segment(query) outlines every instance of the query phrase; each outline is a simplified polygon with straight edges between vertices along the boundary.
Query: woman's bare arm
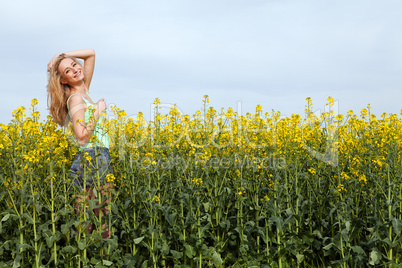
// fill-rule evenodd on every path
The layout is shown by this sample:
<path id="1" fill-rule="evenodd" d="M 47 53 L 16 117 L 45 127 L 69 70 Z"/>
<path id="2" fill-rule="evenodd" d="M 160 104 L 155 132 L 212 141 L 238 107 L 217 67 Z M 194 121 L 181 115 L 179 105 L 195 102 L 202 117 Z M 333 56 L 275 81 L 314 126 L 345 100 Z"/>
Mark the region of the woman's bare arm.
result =
<path id="1" fill-rule="evenodd" d="M 95 105 L 95 112 L 91 115 L 93 115 L 91 120 L 85 124 L 85 113 L 88 108 L 86 104 L 80 95 L 74 95 L 69 99 L 70 114 L 72 118 L 72 122 L 75 135 L 78 142 L 81 146 L 85 146 L 89 142 L 95 128 L 96 123 L 99 118 L 102 111 L 106 110 L 106 104 L 104 99 L 100 99 Z"/>

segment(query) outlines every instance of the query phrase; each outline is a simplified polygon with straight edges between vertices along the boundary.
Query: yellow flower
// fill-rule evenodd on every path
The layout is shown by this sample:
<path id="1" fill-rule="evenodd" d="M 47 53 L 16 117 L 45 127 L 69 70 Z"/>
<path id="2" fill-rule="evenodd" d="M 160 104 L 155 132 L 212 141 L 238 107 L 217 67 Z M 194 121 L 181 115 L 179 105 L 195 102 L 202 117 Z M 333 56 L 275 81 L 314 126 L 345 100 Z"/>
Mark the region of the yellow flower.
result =
<path id="1" fill-rule="evenodd" d="M 156 195 L 154 195 L 153 199 L 152 197 L 152 202 L 156 203 L 160 203 L 160 198 Z"/>
<path id="2" fill-rule="evenodd" d="M 238 188 L 239 192 L 238 190 L 238 195 L 242 195 L 246 193 L 245 188 L 244 187 L 240 187 Z"/>
<path id="3" fill-rule="evenodd" d="M 340 193 L 342 191 L 346 191 L 346 189 L 345 189 L 343 184 L 339 184 L 337 187 L 337 189 Z"/>
<path id="4" fill-rule="evenodd" d="M 31 100 L 31 106 L 34 106 L 38 104 L 38 100 L 35 98 Z"/>
<path id="5" fill-rule="evenodd" d="M 368 112 L 367 109 L 363 108 L 361 111 L 361 116 L 363 119 L 366 115 L 367 117 Z"/>
<path id="6" fill-rule="evenodd" d="M 88 152 L 85 152 L 84 155 L 84 159 L 89 162 L 91 162 L 92 159 Z"/>
<path id="7" fill-rule="evenodd" d="M 367 180 L 365 175 L 363 174 L 361 175 L 360 175 L 358 179 L 360 181 L 358 182 L 363 182 L 363 184 L 367 184 Z"/>
<path id="8" fill-rule="evenodd" d="M 256 107 L 256 114 L 262 113 L 262 106 L 258 104 Z"/>
<path id="9" fill-rule="evenodd" d="M 314 176 L 316 174 L 316 170 L 313 168 L 309 168 L 308 170 L 310 173 L 311 174 Z"/>
<path id="10" fill-rule="evenodd" d="M 376 159 L 377 160 L 372 160 L 373 164 L 375 164 L 379 166 L 380 168 L 383 164 L 380 160 Z"/>
<path id="11" fill-rule="evenodd" d="M 345 180 L 351 179 L 350 178 L 345 172 L 341 172 L 341 178 Z"/>
<path id="12" fill-rule="evenodd" d="M 333 97 L 329 96 L 326 100 L 327 100 L 329 105 L 333 105 L 334 104 L 334 100 Z"/>
<path id="13" fill-rule="evenodd" d="M 117 112 L 117 115 L 123 117 L 123 116 L 127 116 L 126 112 L 123 110 L 121 110 Z"/>
<path id="14" fill-rule="evenodd" d="M 195 178 L 197 179 L 193 179 L 192 182 L 193 182 L 197 185 L 201 185 L 203 182 L 204 181 L 200 178 Z"/>
<path id="15" fill-rule="evenodd" d="M 260 200 L 262 201 L 266 201 L 267 202 L 271 199 L 266 195 Z"/>
<path id="16" fill-rule="evenodd" d="M 155 100 L 153 102 L 154 105 L 160 105 L 161 103 L 159 98 L 155 98 Z"/>
<path id="17" fill-rule="evenodd" d="M 114 183 L 115 179 L 116 179 L 114 175 L 113 174 L 110 174 L 106 175 L 106 179 L 108 183 L 109 182 Z"/>

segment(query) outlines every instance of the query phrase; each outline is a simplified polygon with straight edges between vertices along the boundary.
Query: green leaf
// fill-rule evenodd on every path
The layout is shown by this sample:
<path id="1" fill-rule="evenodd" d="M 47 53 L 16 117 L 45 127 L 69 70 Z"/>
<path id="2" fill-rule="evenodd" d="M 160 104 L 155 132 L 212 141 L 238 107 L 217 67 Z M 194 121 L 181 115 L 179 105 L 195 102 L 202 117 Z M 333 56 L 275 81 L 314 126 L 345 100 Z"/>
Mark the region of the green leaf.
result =
<path id="1" fill-rule="evenodd" d="M 275 223 L 277 228 L 281 231 L 282 231 L 283 223 L 283 219 L 279 217 L 273 216 L 271 216 L 270 221 L 273 223 Z"/>
<path id="2" fill-rule="evenodd" d="M 313 235 L 317 236 L 318 238 L 322 239 L 322 235 L 320 231 L 318 230 L 314 230 L 313 233 Z"/>
<path id="3" fill-rule="evenodd" d="M 184 235 L 182 234 L 184 233 L 180 233 L 179 235 L 179 239 L 180 241 L 184 241 L 185 239 Z"/>
<path id="4" fill-rule="evenodd" d="M 117 205 L 114 203 L 111 204 L 111 209 L 113 214 L 118 215 L 119 213 Z"/>
<path id="5" fill-rule="evenodd" d="M 178 259 L 182 258 L 183 254 L 184 253 L 173 250 L 170 250 L 170 251 L 172 254 L 174 259 Z"/>
<path id="6" fill-rule="evenodd" d="M 55 236 L 51 235 L 53 236 L 47 236 L 46 239 L 47 246 L 50 248 L 52 248 L 53 244 L 53 243 L 55 240 Z"/>
<path id="7" fill-rule="evenodd" d="M 4 249 L 9 250 L 10 250 L 11 246 L 10 247 L 11 241 L 6 241 L 3 245 Z"/>
<path id="8" fill-rule="evenodd" d="M 77 251 L 75 247 L 69 246 L 65 246 L 67 247 L 63 247 L 62 252 L 71 253 L 75 253 Z"/>
<path id="9" fill-rule="evenodd" d="M 104 239 L 105 242 L 113 248 L 117 248 L 118 247 L 118 243 L 117 239 Z"/>
<path id="10" fill-rule="evenodd" d="M 223 261 L 220 255 L 220 254 L 215 251 L 214 252 L 212 255 L 212 259 L 215 265 L 215 266 L 219 266 L 223 264 Z"/>
<path id="11" fill-rule="evenodd" d="M 169 250 L 169 245 L 165 242 L 163 242 L 162 249 L 161 248 L 161 253 L 166 256 L 167 254 L 168 256 Z"/>
<path id="12" fill-rule="evenodd" d="M 388 237 L 382 240 L 382 241 L 386 243 L 388 246 L 392 247 L 392 242 Z"/>
<path id="13" fill-rule="evenodd" d="M 98 196 L 98 190 L 97 192 L 96 188 L 97 187 L 93 188 L 93 193 L 96 199 Z"/>
<path id="14" fill-rule="evenodd" d="M 375 265 L 379 264 L 380 260 L 379 261 L 380 254 L 376 251 L 371 251 L 370 256 L 369 264 L 371 265 Z"/>
<path id="15" fill-rule="evenodd" d="M 134 243 L 137 244 L 139 244 L 144 238 L 144 236 L 134 239 Z"/>
<path id="16" fill-rule="evenodd" d="M 298 264 L 302 263 L 304 259 L 304 255 L 299 253 L 298 252 L 296 256 Z"/>
<path id="17" fill-rule="evenodd" d="M 395 234 L 398 235 L 399 235 L 400 231 L 402 227 L 402 221 L 398 219 L 393 218 L 391 221 L 392 221 L 393 229 Z"/>
<path id="18" fill-rule="evenodd" d="M 285 210 L 285 212 L 289 218 L 291 216 L 295 213 L 293 213 L 293 209 L 291 208 L 289 208 Z"/>
<path id="19" fill-rule="evenodd" d="M 90 261 L 90 263 L 96 265 L 95 267 L 100 267 L 98 266 L 102 267 L 104 265 L 101 265 L 99 260 L 98 260 L 94 257 L 92 257 Z"/>
<path id="20" fill-rule="evenodd" d="M 7 214 L 2 218 L 1 222 L 6 221 L 9 219 L 10 215 L 11 214 Z"/>
<path id="21" fill-rule="evenodd" d="M 78 243 L 78 247 L 80 250 L 84 250 L 86 248 L 86 244 L 85 241 L 79 241 Z"/>
<path id="22" fill-rule="evenodd" d="M 350 232 L 351 222 L 350 221 L 346 221 L 345 223 L 346 229 L 348 233 Z"/>
<path id="23" fill-rule="evenodd" d="M 19 254 L 17 254 L 14 260 L 13 267 L 20 267 L 20 263 L 22 259 L 22 256 Z"/>
<path id="24" fill-rule="evenodd" d="M 211 224 L 209 222 L 208 224 L 202 227 L 201 230 L 201 234 L 204 236 L 205 231 L 209 229 Z"/>
<path id="25" fill-rule="evenodd" d="M 224 229 L 229 230 L 230 226 L 230 221 L 228 220 L 224 221 L 223 221 L 219 223 L 219 226 Z"/>
<path id="26" fill-rule="evenodd" d="M 364 255 L 366 255 L 365 251 L 359 246 L 352 246 L 352 248 L 353 252 Z"/>
<path id="27" fill-rule="evenodd" d="M 187 244 L 185 246 L 185 253 L 188 258 L 190 258 L 194 257 L 196 253 L 195 253 L 194 249 L 191 245 Z"/>
<path id="28" fill-rule="evenodd" d="M 176 219 L 177 213 L 171 213 L 170 215 L 170 213 L 166 215 L 166 219 L 170 225 L 170 226 L 174 226 L 175 225 L 175 221 Z"/>
<path id="29" fill-rule="evenodd" d="M 20 251 L 20 249 L 24 249 L 22 250 L 25 251 L 25 249 L 33 249 L 33 247 L 31 245 L 27 244 L 18 244 L 17 247 L 17 251 Z"/>
<path id="30" fill-rule="evenodd" d="M 33 225 L 34 223 L 32 217 L 27 213 L 23 213 L 23 218 L 27 219 L 29 223 Z"/>
<path id="31" fill-rule="evenodd" d="M 209 210 L 211 206 L 212 205 L 208 202 L 204 203 L 203 204 L 205 211 L 206 212 L 208 213 Z"/>
<path id="32" fill-rule="evenodd" d="M 148 260 L 144 261 L 144 263 L 140 266 L 143 268 L 148 268 Z"/>
<path id="33" fill-rule="evenodd" d="M 228 196 L 230 196 L 232 191 L 229 187 L 225 187 L 224 190 L 225 191 L 227 192 Z"/>
<path id="34" fill-rule="evenodd" d="M 328 250 L 332 248 L 333 245 L 334 247 L 334 244 L 332 243 L 329 244 L 323 247 L 324 250 Z"/>
<path id="35" fill-rule="evenodd" d="M 70 230 L 73 225 L 73 224 L 72 220 L 70 223 L 64 224 L 61 225 L 61 230 L 63 234 L 67 234 Z"/>
<path id="36" fill-rule="evenodd" d="M 106 266 L 110 266 L 114 263 L 113 262 L 106 260 L 102 260 L 102 264 Z"/>

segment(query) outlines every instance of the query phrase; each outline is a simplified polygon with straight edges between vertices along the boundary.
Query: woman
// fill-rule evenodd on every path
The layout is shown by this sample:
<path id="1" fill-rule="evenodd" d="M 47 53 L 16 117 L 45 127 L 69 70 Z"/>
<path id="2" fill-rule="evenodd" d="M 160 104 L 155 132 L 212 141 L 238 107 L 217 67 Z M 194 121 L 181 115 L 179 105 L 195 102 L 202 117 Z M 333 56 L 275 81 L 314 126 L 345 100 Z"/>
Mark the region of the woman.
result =
<path id="1" fill-rule="evenodd" d="M 103 98 L 94 104 L 89 94 L 89 89 L 93 74 L 95 59 L 95 51 L 92 49 L 82 49 L 54 55 L 46 68 L 50 74 L 47 88 L 48 92 L 48 107 L 54 121 L 61 126 L 66 126 L 71 122 L 80 149 L 71 167 L 71 173 L 74 179 L 74 184 L 81 189 L 86 190 L 88 198 L 95 198 L 93 188 L 100 183 L 102 195 L 104 195 L 103 184 L 108 192 L 109 202 L 112 183 L 106 182 L 106 175 L 114 173 L 110 163 L 109 146 L 109 138 L 107 132 L 102 129 L 101 122 L 104 117 L 100 114 L 106 110 L 106 104 Z M 79 207 L 82 202 L 82 198 L 76 198 L 77 213 L 79 213 Z M 109 238 L 109 231 L 106 227 L 106 231 L 101 235 L 105 238 Z M 94 226 L 89 225 L 86 229 L 91 233 Z M 76 58 L 84 60 L 83 66 Z M 102 210 L 106 213 L 108 212 L 105 206 Z M 95 212 L 98 217 L 99 213 L 96 208 Z"/>

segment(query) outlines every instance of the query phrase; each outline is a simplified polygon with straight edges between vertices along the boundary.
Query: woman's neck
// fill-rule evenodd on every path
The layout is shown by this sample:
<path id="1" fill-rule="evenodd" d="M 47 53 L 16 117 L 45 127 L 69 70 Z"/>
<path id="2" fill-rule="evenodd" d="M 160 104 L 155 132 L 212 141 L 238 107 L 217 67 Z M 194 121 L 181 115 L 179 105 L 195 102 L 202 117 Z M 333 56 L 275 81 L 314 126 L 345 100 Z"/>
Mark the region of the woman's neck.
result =
<path id="1" fill-rule="evenodd" d="M 71 94 L 77 94 L 75 93 L 81 94 L 85 94 L 87 90 L 86 86 L 84 85 L 86 84 L 81 84 L 83 85 L 72 87 L 71 88 Z"/>

